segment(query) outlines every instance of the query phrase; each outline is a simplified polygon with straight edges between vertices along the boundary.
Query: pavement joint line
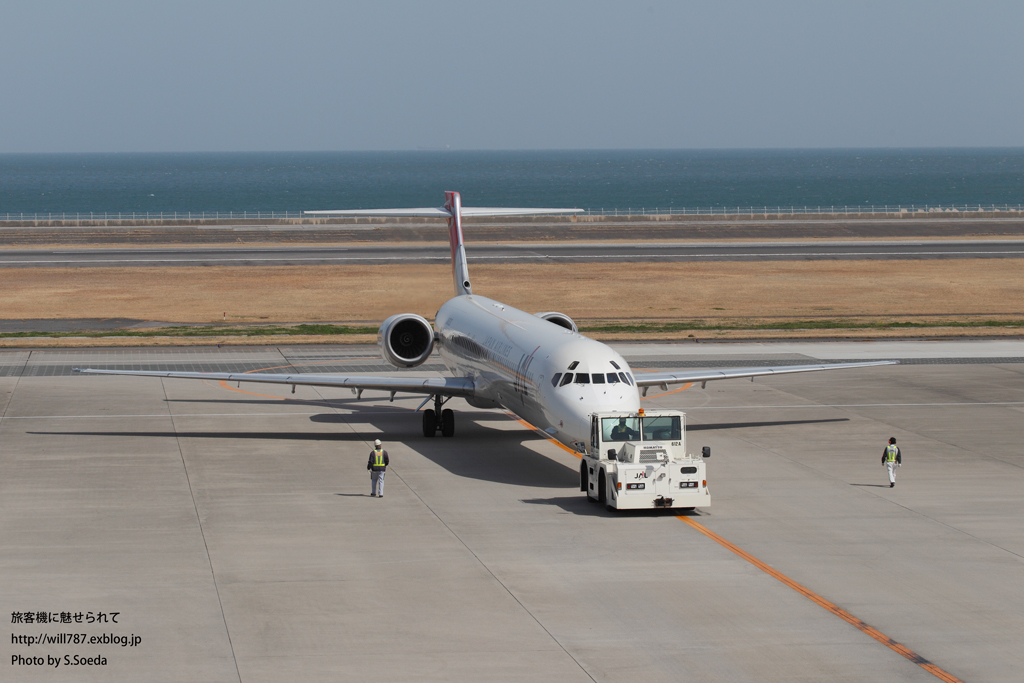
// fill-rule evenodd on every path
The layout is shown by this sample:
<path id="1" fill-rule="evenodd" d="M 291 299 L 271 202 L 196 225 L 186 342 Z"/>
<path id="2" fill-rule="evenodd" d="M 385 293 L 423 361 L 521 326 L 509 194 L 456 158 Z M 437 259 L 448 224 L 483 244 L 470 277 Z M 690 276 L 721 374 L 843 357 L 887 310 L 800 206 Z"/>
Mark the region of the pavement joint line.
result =
<path id="1" fill-rule="evenodd" d="M 579 668 L 590 680 L 596 682 L 596 680 L 551 632 L 544 625 L 533 612 L 526 607 L 504 582 L 499 579 L 491 569 L 447 523 L 401 475 L 399 469 L 392 468 L 394 475 L 420 502 L 438 521 L 472 556 L 477 562 L 535 622 L 548 636 Z M 347 420 L 343 422 L 354 432 L 358 433 Z M 320 395 L 319 387 L 313 386 L 315 392 Z M 364 444 L 369 446 L 368 442 L 364 440 Z"/>
<path id="2" fill-rule="evenodd" d="M 580 662 L 521 600 L 515 594 L 451 527 L 420 495 L 397 471 L 396 476 L 421 503 L 472 556 L 477 562 L 492 578 L 534 621 L 542 630 L 577 666 L 591 681 L 598 682 Z M 516 420 L 536 431 L 540 431 L 521 420 Z M 543 435 L 550 439 L 548 435 Z"/>
<path id="3" fill-rule="evenodd" d="M 1007 553 L 1015 557 L 1024 559 L 1022 555 L 990 541 L 980 538 L 973 534 L 936 518 L 910 508 L 896 501 L 872 491 L 863 492 L 895 505 L 909 513 L 938 524 L 946 528 L 974 539 L 979 542 Z M 801 467 L 818 475 L 844 484 L 853 485 L 842 479 L 799 461 L 772 449 L 765 449 L 774 456 L 783 459 L 797 467 Z M 1020 469 L 1024 466 L 986 454 L 978 454 L 983 458 L 996 461 L 1005 465 Z M 924 437 L 929 440 L 934 441 L 961 451 L 965 450 L 962 446 L 933 437 Z M 1024 402 L 993 402 L 980 405 L 1020 405 Z M 893 424 L 881 419 L 879 421 L 887 424 L 895 430 L 906 431 L 905 427 Z M 756 444 L 741 436 L 735 437 L 756 448 Z M 896 406 L 901 405 L 915 406 L 920 404 L 887 404 Z M 821 407 L 845 407 L 843 406 L 826 406 Z M 963 405 L 978 405 L 970 403 Z"/>
<path id="4" fill-rule="evenodd" d="M 1024 559 L 1022 555 L 990 541 L 980 538 L 973 534 L 936 518 L 910 508 L 892 499 L 875 492 L 865 490 L 863 492 L 892 504 L 911 514 L 938 524 L 957 533 L 965 535 L 979 542 L 1007 553 L 1015 557 Z M 765 449 L 774 456 L 783 459 L 795 466 L 803 468 L 816 474 L 844 484 L 853 485 L 842 479 L 822 471 L 805 463 L 797 461 L 790 457 L 772 449 Z M 1020 469 L 1024 466 L 1014 463 L 986 454 L 980 454 L 981 457 Z M 941 443 L 961 451 L 965 450 L 962 446 L 933 437 L 926 437 L 927 439 Z M 880 420 L 896 430 L 906 431 L 905 427 Z M 756 444 L 740 436 L 735 437 L 756 448 Z M 995 402 L 987 405 L 1006 405 L 1006 402 Z M 1024 402 L 1008 402 L 1014 405 Z"/>
<path id="5" fill-rule="evenodd" d="M 174 420 L 174 416 L 171 412 L 169 398 L 166 391 L 166 386 L 163 378 L 161 378 L 161 388 L 164 393 L 168 416 L 171 421 L 171 426 L 175 436 L 175 443 L 178 450 L 193 506 L 208 562 L 211 574 L 211 578 L 222 616 L 225 631 L 239 683 L 241 683 L 241 676 L 239 666 L 225 612 L 208 544 L 192 486 L 186 463 Z"/>
<path id="6" fill-rule="evenodd" d="M 676 518 L 707 537 L 826 610 L 927 671 L 946 683 L 964 683 L 960 679 L 947 672 L 907 647 L 887 636 L 850 613 L 791 579 L 688 516 L 681 515 Z"/>
<path id="7" fill-rule="evenodd" d="M 20 380 L 24 375 L 33 351 L 30 350 L 26 356 L 21 372 L 18 373 L 14 388 L 12 390 L 7 402 L 4 407 L 3 413 L 0 416 L 0 426 L 5 419 L 13 419 L 7 417 L 7 413 L 13 400 L 13 398 L 20 384 Z"/>

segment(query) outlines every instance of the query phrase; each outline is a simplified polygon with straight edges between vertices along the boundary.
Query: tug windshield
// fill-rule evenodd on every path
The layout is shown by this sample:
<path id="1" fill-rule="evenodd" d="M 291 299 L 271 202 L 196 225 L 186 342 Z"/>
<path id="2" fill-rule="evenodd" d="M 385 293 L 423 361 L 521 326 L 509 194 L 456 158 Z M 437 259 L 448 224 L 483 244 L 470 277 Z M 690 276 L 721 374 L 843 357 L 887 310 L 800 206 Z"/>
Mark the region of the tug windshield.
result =
<path id="1" fill-rule="evenodd" d="M 646 417 L 642 418 L 642 439 L 646 441 L 661 440 L 681 440 L 682 431 L 681 426 L 681 421 L 679 416 L 663 416 L 661 417 Z"/>
<path id="2" fill-rule="evenodd" d="M 623 442 L 639 438 L 639 420 L 635 417 L 607 417 L 601 419 L 602 425 L 602 440 L 606 442 Z"/>

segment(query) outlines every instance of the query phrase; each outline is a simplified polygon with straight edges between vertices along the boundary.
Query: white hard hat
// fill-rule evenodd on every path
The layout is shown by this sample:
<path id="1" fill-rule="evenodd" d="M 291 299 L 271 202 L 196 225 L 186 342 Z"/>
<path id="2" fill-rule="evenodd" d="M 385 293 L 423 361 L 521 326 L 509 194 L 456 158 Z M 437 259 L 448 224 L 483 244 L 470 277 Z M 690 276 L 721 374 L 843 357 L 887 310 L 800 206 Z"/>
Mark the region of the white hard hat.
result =
<path id="1" fill-rule="evenodd" d="M 381 444 L 381 443 L 380 439 L 376 439 L 374 443 L 375 446 L 380 446 Z"/>

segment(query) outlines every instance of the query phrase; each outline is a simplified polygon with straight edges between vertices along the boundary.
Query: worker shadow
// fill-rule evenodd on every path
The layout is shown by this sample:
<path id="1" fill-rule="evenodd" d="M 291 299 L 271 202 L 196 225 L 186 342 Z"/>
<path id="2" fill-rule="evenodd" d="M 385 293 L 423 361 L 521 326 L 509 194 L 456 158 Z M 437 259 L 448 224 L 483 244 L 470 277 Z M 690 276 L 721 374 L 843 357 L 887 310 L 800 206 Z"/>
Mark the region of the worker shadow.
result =
<path id="1" fill-rule="evenodd" d="M 595 517 L 659 518 L 685 516 L 699 517 L 700 513 L 695 510 L 669 509 L 659 509 L 655 508 L 638 510 L 608 510 L 602 505 L 591 499 L 585 493 L 581 492 L 577 495 L 564 497 L 550 498 L 522 499 L 520 502 L 531 505 L 543 505 L 561 508 L 566 513 L 580 516 Z M 579 476 L 577 473 L 577 485 Z"/>
<path id="2" fill-rule="evenodd" d="M 865 487 L 891 488 L 888 484 L 867 484 L 851 483 L 850 486 Z"/>
<path id="3" fill-rule="evenodd" d="M 773 421 L 741 422 L 696 424 L 688 423 L 686 426 L 686 432 L 696 431 L 745 428 L 796 425 L 816 424 L 840 422 L 847 422 L 850 418 L 829 418 L 827 419 L 787 420 Z"/>

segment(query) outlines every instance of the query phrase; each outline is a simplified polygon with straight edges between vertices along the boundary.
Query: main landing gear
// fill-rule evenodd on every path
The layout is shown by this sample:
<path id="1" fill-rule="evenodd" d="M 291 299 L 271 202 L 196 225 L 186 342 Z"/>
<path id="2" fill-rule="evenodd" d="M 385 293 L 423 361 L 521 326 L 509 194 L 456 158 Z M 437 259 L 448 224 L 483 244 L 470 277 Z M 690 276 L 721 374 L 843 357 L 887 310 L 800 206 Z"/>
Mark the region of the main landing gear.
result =
<path id="1" fill-rule="evenodd" d="M 440 395 L 434 395 L 434 408 L 423 411 L 422 425 L 424 437 L 434 437 L 439 430 L 444 437 L 450 437 L 454 435 L 455 427 L 455 418 L 453 410 L 449 409 L 442 409 L 443 404 L 447 402 L 451 397 L 442 398 Z"/>

